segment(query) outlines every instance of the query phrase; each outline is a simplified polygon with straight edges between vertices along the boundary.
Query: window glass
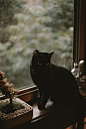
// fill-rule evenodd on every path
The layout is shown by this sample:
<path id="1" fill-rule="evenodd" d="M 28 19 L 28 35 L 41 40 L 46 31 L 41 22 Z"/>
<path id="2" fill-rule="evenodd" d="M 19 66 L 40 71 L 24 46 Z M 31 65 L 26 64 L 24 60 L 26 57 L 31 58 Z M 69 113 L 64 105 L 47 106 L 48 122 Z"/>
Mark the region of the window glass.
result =
<path id="1" fill-rule="evenodd" d="M 21 89 L 27 87 L 29 84 L 29 86 L 33 85 L 33 83 L 30 76 L 30 67 L 32 54 L 35 49 L 38 49 L 39 51 L 46 52 L 53 52 L 54 50 L 54 54 L 52 58 L 52 61 L 54 64 L 63 66 L 71 70 L 72 53 L 73 27 L 73 7 L 74 5 L 73 0 L 6 0 L 1 0 L 0 3 L 0 70 L 6 73 L 5 74 L 5 75 L 10 83 L 13 83 L 15 88 Z"/>

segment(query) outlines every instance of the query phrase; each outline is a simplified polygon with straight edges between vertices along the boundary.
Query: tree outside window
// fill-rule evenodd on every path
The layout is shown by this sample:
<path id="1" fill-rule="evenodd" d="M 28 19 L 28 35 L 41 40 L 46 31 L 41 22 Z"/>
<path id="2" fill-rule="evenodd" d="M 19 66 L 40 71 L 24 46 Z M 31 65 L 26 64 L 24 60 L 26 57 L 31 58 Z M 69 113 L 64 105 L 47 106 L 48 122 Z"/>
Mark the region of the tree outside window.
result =
<path id="1" fill-rule="evenodd" d="M 16 0 L 12 1 L 8 0 L 7 2 L 4 0 L 0 2 L 0 11 L 1 15 L 0 16 L 0 70 L 5 72 L 5 75 L 8 79 L 8 81 L 13 83 L 15 88 L 23 88 L 24 86 L 31 85 L 32 83 L 30 76 L 30 65 L 32 54 L 35 49 L 37 49 L 40 51 L 52 52 L 53 51 L 55 52 L 53 57 L 52 58 L 52 62 L 56 63 L 55 64 L 63 66 L 71 70 L 72 50 L 73 29 L 73 0 L 65 0 L 67 1 L 61 0 L 51 0 L 43 1 L 43 4 L 30 6 L 28 0 Z"/>

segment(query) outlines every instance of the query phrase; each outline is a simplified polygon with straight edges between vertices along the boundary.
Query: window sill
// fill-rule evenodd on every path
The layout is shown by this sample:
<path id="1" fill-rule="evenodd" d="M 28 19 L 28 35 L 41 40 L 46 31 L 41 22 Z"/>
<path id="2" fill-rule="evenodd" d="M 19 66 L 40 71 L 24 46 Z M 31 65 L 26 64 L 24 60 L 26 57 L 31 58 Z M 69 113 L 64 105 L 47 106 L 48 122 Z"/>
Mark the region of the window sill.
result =
<path id="1" fill-rule="evenodd" d="M 39 95 L 37 87 L 35 86 L 30 87 L 28 86 L 29 87 L 21 90 L 19 90 L 17 97 L 26 102 L 33 100 L 39 97 Z M 0 98 L 0 100 L 5 99 L 5 95 L 1 95 Z"/>
<path id="2" fill-rule="evenodd" d="M 31 129 L 53 129 L 51 128 L 56 129 L 56 128 L 60 129 L 64 129 L 71 125 L 75 124 L 80 117 L 81 119 L 82 114 L 80 110 L 80 108 L 81 108 L 79 104 L 78 105 L 79 108 L 78 109 L 79 115 L 76 114 L 76 110 L 75 106 L 77 105 L 71 105 L 73 104 L 69 105 L 67 103 L 67 105 L 60 107 L 55 107 L 51 101 L 48 101 L 47 106 L 46 104 L 46 109 L 42 110 L 39 110 L 36 103 L 38 101 L 33 101 L 35 102 L 28 102 L 33 108 L 33 117 L 31 121 L 19 126 L 15 128 L 12 129 L 25 129 L 23 128 L 28 129 L 28 128 Z"/>
<path id="3" fill-rule="evenodd" d="M 64 129 L 69 126 L 75 123 L 79 117 L 77 117 L 76 112 L 75 105 L 66 105 L 62 107 L 55 107 L 51 101 L 48 101 L 47 106 L 46 104 L 46 109 L 42 110 L 38 110 L 37 104 L 35 103 L 37 103 L 37 99 L 39 98 L 38 90 L 36 86 L 33 86 L 33 87 L 25 89 L 19 91 L 18 96 L 18 97 L 24 101 L 29 103 L 33 108 L 33 117 L 31 121 L 17 127 L 12 129 L 25 129 L 23 128 L 28 129 L 28 128 L 31 129 L 36 129 L 34 128 L 41 129 L 51 129 L 55 127 L 55 129 L 57 128 L 60 129 Z M 83 96 L 86 96 L 86 89 L 81 89 L 80 92 Z M 82 115 L 81 111 L 79 110 L 80 116 Z M 79 109 L 82 107 L 79 107 L 82 105 L 78 105 Z M 36 101 L 31 101 L 31 100 L 35 100 Z M 1 97 L 2 98 L 5 96 Z"/>
<path id="4" fill-rule="evenodd" d="M 24 101 L 26 102 L 30 102 L 29 101 L 37 99 L 39 96 L 38 90 L 36 86 L 32 86 L 32 87 L 27 88 L 19 91 L 18 95 L 18 99 L 19 98 Z"/>

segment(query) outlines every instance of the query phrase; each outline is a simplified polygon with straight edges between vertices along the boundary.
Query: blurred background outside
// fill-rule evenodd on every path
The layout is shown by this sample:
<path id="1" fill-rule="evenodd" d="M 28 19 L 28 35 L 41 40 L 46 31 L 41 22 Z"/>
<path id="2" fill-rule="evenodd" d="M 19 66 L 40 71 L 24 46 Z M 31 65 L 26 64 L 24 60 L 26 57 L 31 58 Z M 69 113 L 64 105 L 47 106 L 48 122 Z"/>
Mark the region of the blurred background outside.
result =
<path id="1" fill-rule="evenodd" d="M 20 89 L 28 87 L 33 85 L 33 83 L 30 76 L 30 67 L 32 55 L 33 51 L 36 49 L 43 52 L 53 52 L 54 50 L 54 54 L 52 57 L 52 62 L 57 65 L 63 66 L 71 70 L 72 54 L 73 33 L 73 11 L 74 5 L 73 0 L 0 0 L 0 71 L 6 72 L 5 73 L 5 78 L 6 76 L 9 82 L 14 84 L 14 88 Z"/>

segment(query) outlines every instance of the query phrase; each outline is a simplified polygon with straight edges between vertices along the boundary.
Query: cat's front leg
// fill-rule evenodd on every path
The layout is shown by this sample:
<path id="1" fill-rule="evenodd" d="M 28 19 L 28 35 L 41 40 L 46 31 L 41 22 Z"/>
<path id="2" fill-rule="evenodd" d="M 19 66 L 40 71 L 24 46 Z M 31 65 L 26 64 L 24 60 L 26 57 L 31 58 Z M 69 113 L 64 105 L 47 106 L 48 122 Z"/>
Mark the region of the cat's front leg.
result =
<path id="1" fill-rule="evenodd" d="M 39 91 L 40 97 L 37 102 L 37 107 L 41 102 L 42 98 L 42 94 L 40 90 Z"/>
<path id="2" fill-rule="evenodd" d="M 39 103 L 37 103 L 39 110 L 44 109 L 48 99 L 48 96 L 44 95 L 43 94 Z"/>

